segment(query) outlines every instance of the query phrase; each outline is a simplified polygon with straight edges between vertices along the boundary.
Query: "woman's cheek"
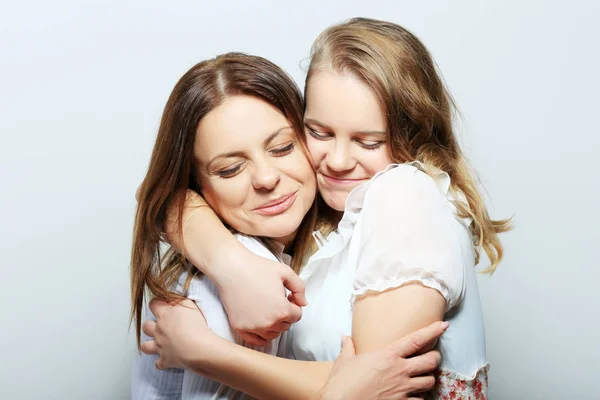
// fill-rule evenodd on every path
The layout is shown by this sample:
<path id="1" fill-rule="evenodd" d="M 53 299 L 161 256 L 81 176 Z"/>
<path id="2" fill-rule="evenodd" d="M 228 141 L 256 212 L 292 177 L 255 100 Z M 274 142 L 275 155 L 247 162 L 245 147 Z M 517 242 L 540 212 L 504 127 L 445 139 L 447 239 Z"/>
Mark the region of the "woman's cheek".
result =
<path id="1" fill-rule="evenodd" d="M 218 178 L 211 183 L 211 189 L 213 194 L 224 207 L 234 208 L 242 206 L 245 200 L 250 194 L 252 188 L 251 183 L 246 175 L 246 171 L 243 171 L 239 174 L 230 178 Z"/>

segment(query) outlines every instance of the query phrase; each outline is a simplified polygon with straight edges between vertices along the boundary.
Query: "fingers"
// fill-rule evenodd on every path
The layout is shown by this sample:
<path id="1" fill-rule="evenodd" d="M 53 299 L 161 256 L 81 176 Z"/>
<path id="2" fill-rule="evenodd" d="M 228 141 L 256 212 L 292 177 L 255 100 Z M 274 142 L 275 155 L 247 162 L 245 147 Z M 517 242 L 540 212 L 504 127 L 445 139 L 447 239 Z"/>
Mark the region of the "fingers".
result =
<path id="1" fill-rule="evenodd" d="M 426 345 L 440 337 L 445 331 L 450 324 L 447 322 L 435 322 L 424 328 L 418 330 L 400 339 L 393 344 L 398 356 L 405 358 L 415 353 Z"/>
<path id="2" fill-rule="evenodd" d="M 269 330 L 262 330 L 253 332 L 249 331 L 236 330 L 241 337 L 248 343 L 254 346 L 261 346 L 265 345 L 267 341 L 272 340 L 280 336 L 284 332 L 288 330 L 291 326 L 291 323 L 284 321 L 281 322 L 278 322 L 267 328 L 265 328 Z"/>
<path id="3" fill-rule="evenodd" d="M 293 270 L 288 267 L 287 268 L 282 278 L 283 285 L 291 292 L 293 301 L 296 305 L 301 307 L 307 305 L 308 303 L 305 296 L 305 290 L 303 282 L 300 278 Z"/>
<path id="4" fill-rule="evenodd" d="M 150 337 L 155 337 L 156 327 L 156 321 L 150 320 L 146 321 L 142 324 L 142 329 L 143 333 Z"/>
<path id="5" fill-rule="evenodd" d="M 287 318 L 281 322 L 292 324 L 297 322 L 301 319 L 302 315 L 302 311 L 301 307 L 297 305 L 292 303 L 288 303 L 287 306 Z"/>
<path id="6" fill-rule="evenodd" d="M 162 309 L 163 310 L 167 307 L 171 307 L 170 305 L 162 300 L 155 298 L 149 302 L 149 307 L 152 313 L 158 318 L 159 318 L 162 313 Z"/>
<path id="7" fill-rule="evenodd" d="M 292 303 L 296 303 L 295 302 L 294 294 L 290 292 L 287 297 L 288 301 Z"/>
<path id="8" fill-rule="evenodd" d="M 342 338 L 342 347 L 339 355 L 336 360 L 340 360 L 344 359 L 349 358 L 355 355 L 355 348 L 352 340 L 350 337 L 343 335 Z"/>
<path id="9" fill-rule="evenodd" d="M 238 333 L 243 340 L 248 344 L 254 346 L 263 346 L 266 344 L 267 340 L 264 339 L 258 335 L 254 333 L 246 332 L 238 332 Z"/>
<path id="10" fill-rule="evenodd" d="M 189 299 L 185 299 L 176 303 L 178 304 L 176 305 L 180 305 L 184 307 L 198 311 L 202 312 L 201 311 L 195 302 Z"/>
<path id="11" fill-rule="evenodd" d="M 412 378 L 410 384 L 412 388 L 411 393 L 417 393 L 426 392 L 430 390 L 434 387 L 435 383 L 435 377 L 432 375 L 427 375 L 425 376 L 421 376 Z"/>
<path id="12" fill-rule="evenodd" d="M 421 355 L 407 359 L 406 358 L 408 372 L 409 372 L 411 376 L 415 376 L 430 373 L 437 368 L 441 361 L 441 354 L 437 351 L 431 351 Z"/>
<path id="13" fill-rule="evenodd" d="M 162 357 L 159 357 L 155 362 L 155 367 L 159 370 L 164 370 L 168 368 L 164 361 Z"/>
<path id="14" fill-rule="evenodd" d="M 286 331 L 291 327 L 291 323 L 290 323 L 286 321 L 282 321 L 274 324 L 270 327 L 269 326 L 269 331 L 276 332 L 278 335 Z"/>
<path id="15" fill-rule="evenodd" d="M 150 340 L 143 343 L 142 343 L 140 347 L 143 353 L 150 355 L 158 354 L 158 348 L 155 341 L 154 340 Z"/>

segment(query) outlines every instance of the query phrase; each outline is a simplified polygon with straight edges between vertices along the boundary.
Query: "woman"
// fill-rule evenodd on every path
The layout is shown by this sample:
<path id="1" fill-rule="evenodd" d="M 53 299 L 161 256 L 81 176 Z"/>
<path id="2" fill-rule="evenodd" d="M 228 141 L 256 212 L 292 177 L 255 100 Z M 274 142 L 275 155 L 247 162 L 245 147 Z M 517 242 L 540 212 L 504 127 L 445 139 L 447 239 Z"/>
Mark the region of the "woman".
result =
<path id="1" fill-rule="evenodd" d="M 302 144 L 298 139 L 302 130 L 302 100 L 299 91 L 291 79 L 278 67 L 262 58 L 237 54 L 227 54 L 198 64 L 190 69 L 175 86 L 165 108 L 148 172 L 140 191 L 140 203 L 137 211 L 132 256 L 132 316 L 136 322 L 136 331 L 139 344 L 144 295 L 147 288 L 159 296 L 183 299 L 185 295 L 202 308 L 205 322 L 214 334 L 229 342 L 243 344 L 243 340 L 230 326 L 215 283 L 189 265 L 177 252 L 170 251 L 166 260 L 160 260 L 161 246 L 160 222 L 168 207 L 182 207 L 184 199 L 177 196 L 191 188 L 201 193 L 225 224 L 235 231 L 237 239 L 246 248 L 261 257 L 275 261 L 291 261 L 289 254 L 307 254 L 310 235 L 314 226 L 316 181 Z M 157 371 L 154 367 L 155 357 L 140 355 L 134 367 L 131 396 L 135 399 L 161 398 L 208 399 L 244 398 L 244 394 L 213 380 L 182 370 Z M 274 339 L 258 351 L 276 355 L 280 341 Z"/>
<path id="2" fill-rule="evenodd" d="M 489 218 L 468 165 L 463 157 L 453 132 L 451 122 L 453 103 L 436 71 L 429 52 L 415 36 L 395 24 L 367 19 L 355 19 L 325 30 L 315 42 L 306 85 L 306 142 L 316 169 L 320 196 L 324 203 L 320 210 L 320 249 L 303 266 L 300 275 L 306 286 L 308 305 L 301 320 L 291 328 L 289 350 L 295 358 L 311 361 L 333 360 L 339 351 L 339 335 L 351 333 L 359 353 L 379 348 L 394 339 L 443 317 L 451 322 L 451 327 L 438 344 L 443 359 L 433 397 L 442 399 L 460 395 L 473 398 L 486 398 L 488 365 L 485 355 L 485 336 L 474 267 L 482 247 L 491 262 L 488 272 L 493 272 L 502 257 L 502 250 L 497 234 L 508 229 L 508 220 L 496 221 Z M 169 339 L 173 335 L 173 324 L 159 323 L 159 330 L 151 323 L 146 327 L 161 347 L 164 367 L 172 361 L 202 371 L 202 358 L 182 361 Z M 189 252 L 196 246 L 210 254 L 211 240 L 205 238 L 200 242 L 187 240 L 184 247 Z M 226 376 L 237 368 L 224 362 L 211 367 Z M 178 339 L 192 333 L 184 327 L 189 320 L 178 326 Z M 203 237 L 197 229 L 189 238 Z M 229 355 L 237 354 L 238 348 L 228 348 Z M 265 366 L 263 374 L 273 373 Z"/>

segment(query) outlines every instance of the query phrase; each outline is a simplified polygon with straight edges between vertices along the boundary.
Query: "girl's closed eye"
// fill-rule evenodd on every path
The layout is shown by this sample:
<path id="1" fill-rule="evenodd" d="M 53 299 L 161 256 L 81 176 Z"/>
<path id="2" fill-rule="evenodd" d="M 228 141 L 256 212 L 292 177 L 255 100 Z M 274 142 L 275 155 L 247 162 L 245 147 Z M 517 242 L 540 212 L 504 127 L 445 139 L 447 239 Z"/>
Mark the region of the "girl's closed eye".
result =
<path id="1" fill-rule="evenodd" d="M 380 148 L 384 143 L 385 145 L 385 141 L 363 141 L 357 140 L 357 144 L 361 147 L 368 150 L 374 150 Z"/>
<path id="2" fill-rule="evenodd" d="M 309 134 L 314 138 L 318 140 L 326 140 L 330 138 L 331 138 L 332 135 L 330 134 L 320 133 L 313 129 L 307 126 L 306 129 L 307 129 Z"/>

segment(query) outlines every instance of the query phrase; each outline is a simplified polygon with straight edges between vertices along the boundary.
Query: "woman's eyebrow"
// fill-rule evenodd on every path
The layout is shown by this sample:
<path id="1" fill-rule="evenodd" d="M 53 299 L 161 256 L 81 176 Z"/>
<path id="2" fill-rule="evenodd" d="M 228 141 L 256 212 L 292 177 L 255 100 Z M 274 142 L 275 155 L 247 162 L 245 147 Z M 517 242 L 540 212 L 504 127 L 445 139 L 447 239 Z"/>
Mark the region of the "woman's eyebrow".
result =
<path id="1" fill-rule="evenodd" d="M 267 145 L 273 140 L 283 131 L 287 129 L 291 129 L 291 126 L 287 125 L 278 129 L 271 134 L 269 136 L 264 142 L 265 147 Z"/>

